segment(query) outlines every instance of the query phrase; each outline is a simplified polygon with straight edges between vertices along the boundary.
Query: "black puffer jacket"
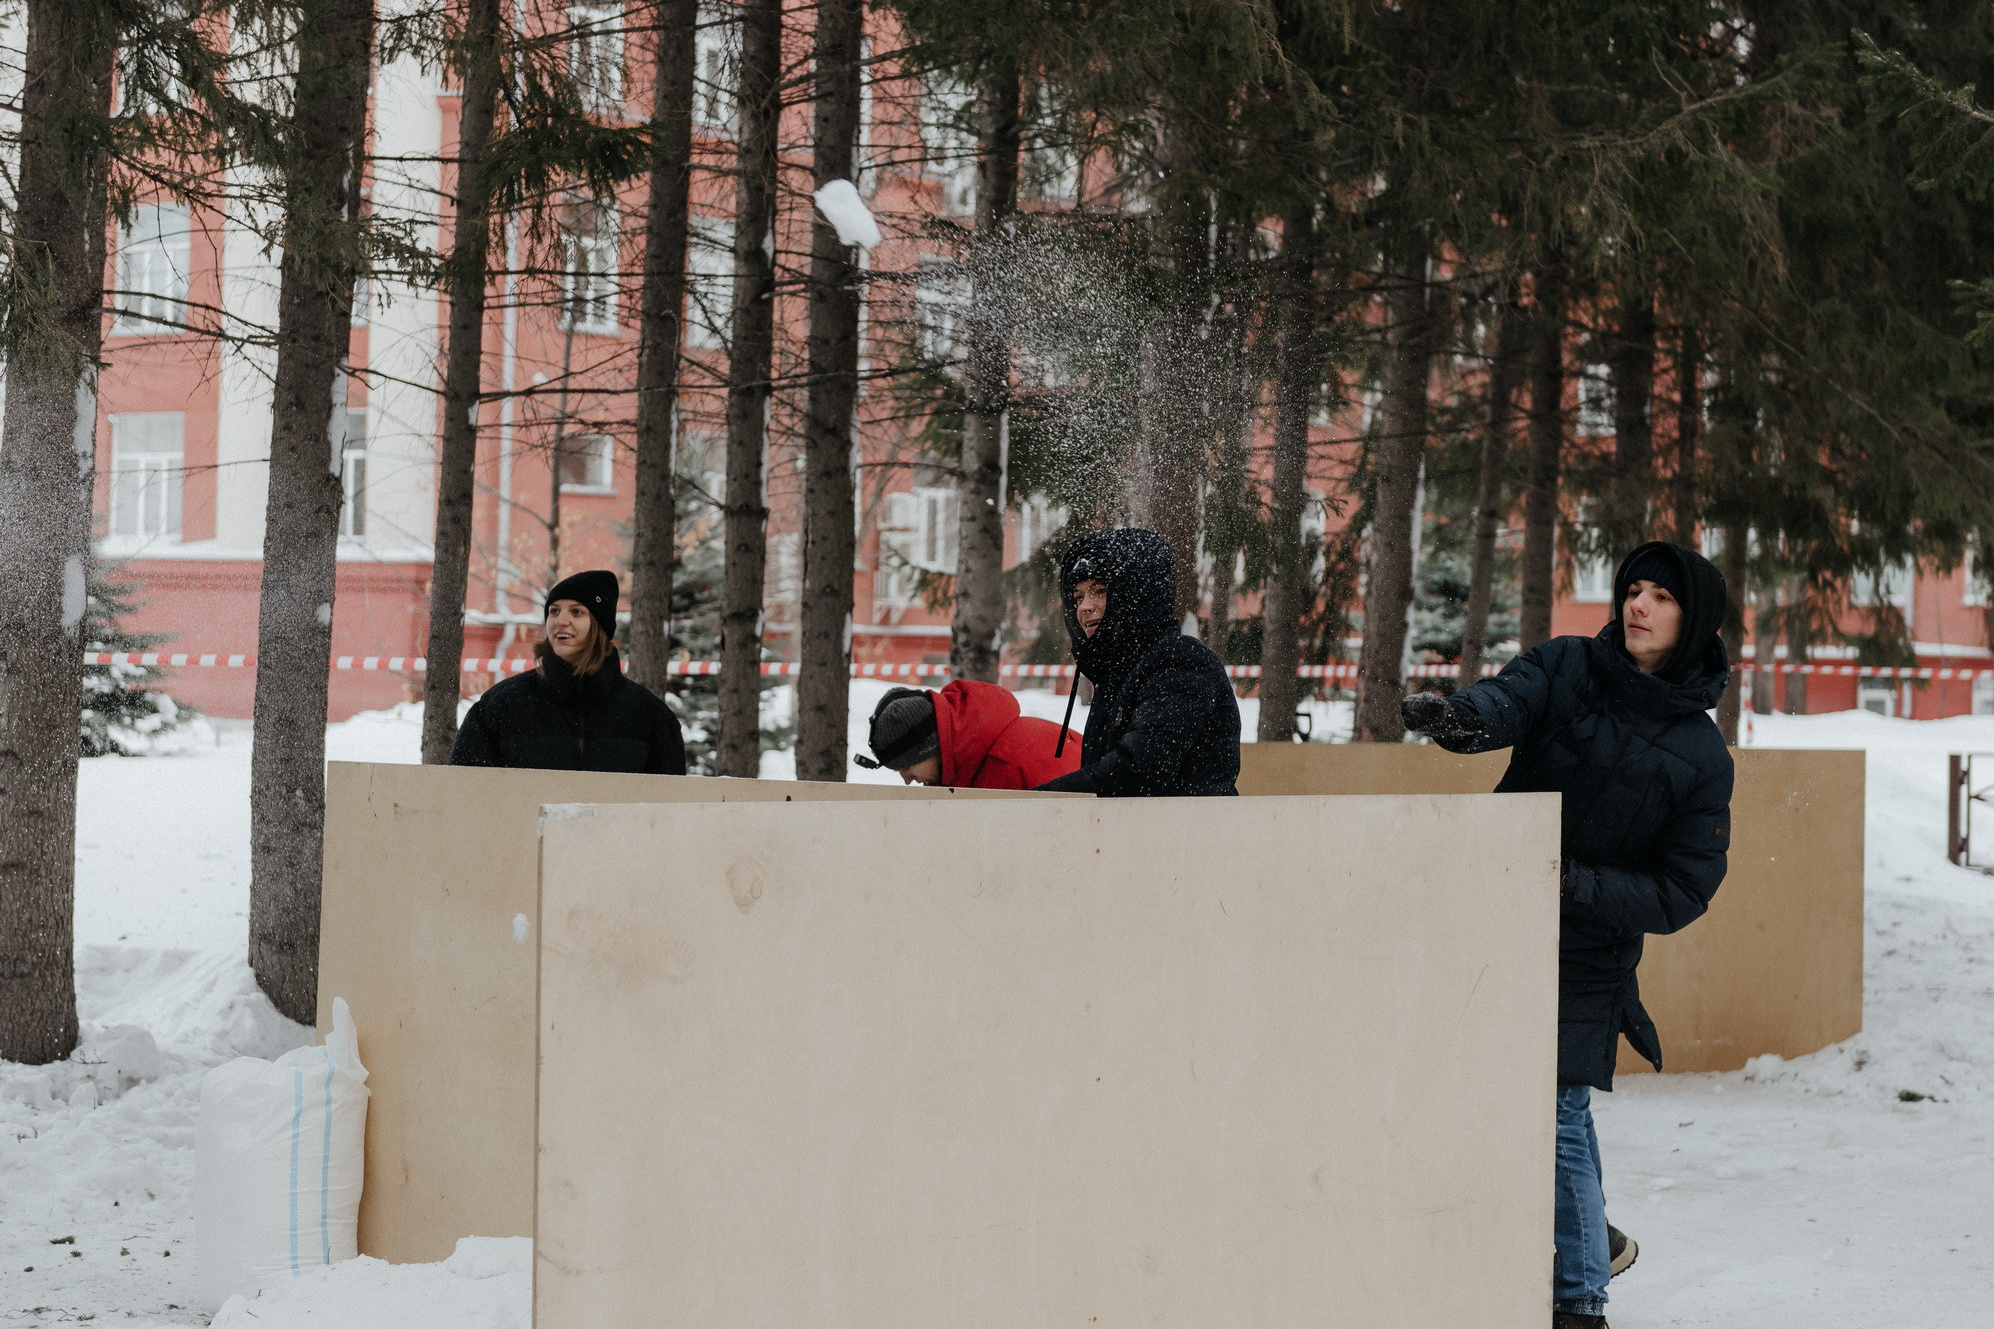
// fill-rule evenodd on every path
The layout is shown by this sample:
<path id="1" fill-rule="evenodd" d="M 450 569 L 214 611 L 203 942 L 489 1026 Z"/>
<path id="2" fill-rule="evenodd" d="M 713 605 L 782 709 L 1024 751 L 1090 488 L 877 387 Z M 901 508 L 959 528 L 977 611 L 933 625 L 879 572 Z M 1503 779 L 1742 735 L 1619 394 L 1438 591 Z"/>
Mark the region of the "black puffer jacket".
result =
<path id="1" fill-rule="evenodd" d="M 566 663 L 550 654 L 536 671 L 508 678 L 487 691 L 465 716 L 452 755 L 452 764 L 465 765 L 684 775 L 685 757 L 680 725 L 666 703 L 622 674 L 620 661 L 614 656 L 593 674 L 578 679 Z"/>
<path id="2" fill-rule="evenodd" d="M 1038 788 L 1104 796 L 1235 795 L 1239 764 L 1240 720 L 1236 698 L 1218 657 L 1201 643 L 1182 634 L 1173 613 L 1175 598 L 1174 561 L 1168 543 L 1151 531 L 1130 528 L 1096 533 L 1077 540 L 1061 563 L 1062 604 L 1079 671 L 1096 685 L 1083 740 L 1081 767 Z M 1075 574 L 1084 559 L 1091 577 L 1107 586 L 1107 613 L 1091 638 L 1081 632 L 1074 606 L 1074 584 L 1089 577 Z"/>
<path id="3" fill-rule="evenodd" d="M 1483 728 L 1471 738 L 1443 741 L 1452 751 L 1479 752 L 1513 746 L 1514 756 L 1496 791 L 1562 793 L 1562 855 L 1564 862 L 1560 979 L 1559 1084 L 1611 1089 L 1619 1034 L 1660 1070 L 1662 1059 L 1657 1030 L 1640 1004 L 1636 973 L 1646 933 L 1673 933 L 1702 916 L 1726 874 L 1733 761 L 1707 711 L 1718 703 L 1730 670 L 1718 632 L 1724 613 L 1724 583 L 1713 567 L 1689 551 L 1665 545 L 1698 589 L 1687 611 L 1682 645 L 1663 672 L 1644 676 L 1626 653 L 1617 619 L 1594 638 L 1559 637 L 1523 653 L 1494 677 L 1458 693 L 1452 704 L 1470 706 Z M 1615 605 L 1626 601 L 1625 564 L 1615 582 Z"/>

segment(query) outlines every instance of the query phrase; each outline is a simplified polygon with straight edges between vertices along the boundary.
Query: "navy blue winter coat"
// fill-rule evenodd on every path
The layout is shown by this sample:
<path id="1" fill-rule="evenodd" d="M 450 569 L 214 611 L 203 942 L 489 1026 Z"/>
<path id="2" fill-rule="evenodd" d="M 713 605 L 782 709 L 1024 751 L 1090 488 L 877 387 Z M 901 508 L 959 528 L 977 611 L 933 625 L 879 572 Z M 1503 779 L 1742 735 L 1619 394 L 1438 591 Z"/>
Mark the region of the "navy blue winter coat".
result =
<path id="1" fill-rule="evenodd" d="M 1707 710 L 1716 705 L 1729 675 L 1729 660 L 1713 626 L 1695 655 L 1662 674 L 1643 675 L 1625 651 L 1617 621 L 1593 638 L 1558 637 L 1516 657 L 1500 673 L 1457 694 L 1453 704 L 1471 706 L 1483 727 L 1472 738 L 1440 740 L 1454 752 L 1515 749 L 1497 791 L 1562 793 L 1562 855 L 1564 863 L 1560 971 L 1559 1084 L 1611 1089 L 1618 1035 L 1625 1033 L 1634 1049 L 1660 1069 L 1663 1060 L 1657 1031 L 1640 1002 L 1636 971 L 1646 933 L 1673 933 L 1702 916 L 1726 874 L 1734 762 Z"/>
<path id="2" fill-rule="evenodd" d="M 1219 657 L 1196 639 L 1183 635 L 1174 616 L 1175 572 L 1170 546 L 1152 531 L 1132 528 L 1094 533 L 1075 542 L 1061 562 L 1062 603 L 1079 670 L 1096 686 L 1083 738 L 1081 768 L 1037 787 L 1042 790 L 1091 793 L 1108 797 L 1237 794 L 1240 730 L 1237 700 Z M 1107 613 L 1091 639 L 1081 632 L 1074 609 L 1074 585 L 1081 580 L 1100 580 L 1107 588 Z"/>

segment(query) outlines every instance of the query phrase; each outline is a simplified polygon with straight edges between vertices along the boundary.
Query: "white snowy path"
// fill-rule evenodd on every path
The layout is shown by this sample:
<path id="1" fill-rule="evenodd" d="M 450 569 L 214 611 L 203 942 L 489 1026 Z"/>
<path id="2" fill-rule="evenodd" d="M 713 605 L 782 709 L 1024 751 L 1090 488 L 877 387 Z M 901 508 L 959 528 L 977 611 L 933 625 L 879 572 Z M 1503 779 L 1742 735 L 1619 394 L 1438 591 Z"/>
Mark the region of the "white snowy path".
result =
<path id="1" fill-rule="evenodd" d="M 1615 1094 L 1596 1096 L 1612 1218 L 1643 1242 L 1642 1261 L 1612 1288 L 1616 1329 L 1677 1325 L 1799 1329 L 1843 1325 L 1979 1326 L 1990 1323 L 1994 1260 L 1994 879 L 1951 867 L 1943 858 L 1945 752 L 1994 749 L 1994 717 L 1914 724 L 1858 714 L 1760 720 L 1758 744 L 1869 749 L 1867 1029 L 1855 1039 L 1810 1057 L 1721 1076 L 1630 1077 Z M 192 1303 L 191 1141 L 198 1082 L 207 1067 L 236 1054 L 273 1055 L 308 1035 L 269 1010 L 240 961 L 246 933 L 248 738 L 241 730 L 224 730 L 215 748 L 174 757 L 85 762 L 78 855 L 79 986 L 87 1039 L 76 1062 L 34 1069 L 0 1063 L 0 1325 L 204 1326 Z M 524 1329 L 524 1277 L 500 1269 L 468 1277 L 446 1266 L 395 1269 L 361 1260 L 217 1321 L 217 1328 L 321 1325 L 352 1329 Z M 414 760 L 418 720 L 407 711 L 361 717 L 329 731 L 334 759 Z M 854 683 L 854 738 L 886 684 Z M 1064 695 L 1025 693 L 1026 712 L 1057 719 Z M 787 774 L 787 754 L 769 754 L 765 775 Z M 1346 717 L 1327 707 L 1315 722 L 1326 733 Z"/>

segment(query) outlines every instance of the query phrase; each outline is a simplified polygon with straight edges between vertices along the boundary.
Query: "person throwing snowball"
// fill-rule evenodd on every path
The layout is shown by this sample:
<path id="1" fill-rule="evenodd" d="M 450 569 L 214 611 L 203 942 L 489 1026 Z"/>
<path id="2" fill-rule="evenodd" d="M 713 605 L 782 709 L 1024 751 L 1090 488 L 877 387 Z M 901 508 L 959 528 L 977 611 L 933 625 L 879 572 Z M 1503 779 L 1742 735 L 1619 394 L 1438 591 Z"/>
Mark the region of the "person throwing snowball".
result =
<path id="1" fill-rule="evenodd" d="M 1659 1070 L 1663 1062 L 1656 1029 L 1640 1003 L 1636 973 L 1645 934 L 1675 932 L 1703 915 L 1726 873 L 1733 760 L 1709 714 L 1725 688 L 1731 666 L 1719 635 L 1727 610 L 1726 584 L 1718 570 L 1698 553 L 1671 543 L 1649 542 L 1631 551 L 1614 575 L 1615 618 L 1595 637 L 1556 637 L 1518 656 L 1498 674 L 1449 697 L 1416 693 L 1401 704 L 1406 725 L 1453 752 L 1472 753 L 1511 747 L 1512 759 L 1495 792 L 1558 792 L 1563 798 L 1553 1329 L 1606 1329 L 1607 1281 L 1634 1261 L 1636 1245 L 1606 1223 L 1601 1167 L 1590 1107 L 1590 1090 L 1611 1091 L 1619 1035 Z"/>
<path id="2" fill-rule="evenodd" d="M 686 769 L 682 730 L 666 702 L 623 675 L 613 629 L 621 587 L 613 571 L 595 570 L 576 574 L 558 583 L 547 595 L 544 640 L 536 646 L 537 666 L 532 672 L 507 678 L 488 690 L 467 712 L 451 756 L 451 764 L 682 775 Z"/>
<path id="3" fill-rule="evenodd" d="M 1084 733 L 1080 769 L 1035 786 L 1044 791 L 1093 793 L 1100 796 L 1235 795 L 1240 762 L 1240 719 L 1236 698 L 1219 657 L 1200 642 L 1182 634 L 1174 612 L 1176 593 L 1173 552 L 1161 536 L 1140 528 L 1095 532 L 1076 541 L 1061 561 L 1061 604 L 1079 672 L 1096 685 Z"/>

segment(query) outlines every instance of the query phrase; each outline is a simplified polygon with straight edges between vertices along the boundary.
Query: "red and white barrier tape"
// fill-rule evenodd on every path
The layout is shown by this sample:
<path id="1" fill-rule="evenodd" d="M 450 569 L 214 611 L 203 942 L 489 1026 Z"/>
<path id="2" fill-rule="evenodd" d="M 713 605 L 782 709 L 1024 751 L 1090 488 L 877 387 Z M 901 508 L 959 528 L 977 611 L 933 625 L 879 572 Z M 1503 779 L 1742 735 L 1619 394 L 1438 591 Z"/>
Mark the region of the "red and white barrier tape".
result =
<path id="1" fill-rule="evenodd" d="M 1830 676 L 1923 680 L 1967 680 L 1994 676 L 1994 668 L 1910 668 L 1815 664 L 1755 666 L 1746 662 L 1737 671 Z M 164 668 L 204 667 L 255 668 L 256 656 L 240 654 L 146 652 L 84 652 L 81 660 L 84 665 L 134 665 Z M 343 671 L 427 672 L 424 657 L 334 656 L 330 667 Z M 849 668 L 852 678 L 930 678 L 951 676 L 948 664 L 854 664 Z M 534 666 L 531 658 L 491 659 L 467 658 L 460 663 L 462 673 L 522 673 Z M 1005 678 L 1071 678 L 1075 671 L 1073 665 L 1004 665 L 999 672 Z M 1360 670 L 1354 664 L 1298 666 L 1297 677 L 1314 679 L 1356 679 Z M 722 672 L 718 661 L 673 661 L 666 667 L 671 676 L 712 676 Z M 1409 678 L 1452 678 L 1458 675 L 1458 667 L 1446 665 L 1418 665 L 1406 670 Z M 798 662 L 765 662 L 759 666 L 762 677 L 794 677 L 802 672 Z M 1226 673 L 1232 678 L 1258 678 L 1263 674 L 1260 665 L 1228 666 Z M 1497 673 L 1497 665 L 1484 666 L 1484 675 Z"/>

